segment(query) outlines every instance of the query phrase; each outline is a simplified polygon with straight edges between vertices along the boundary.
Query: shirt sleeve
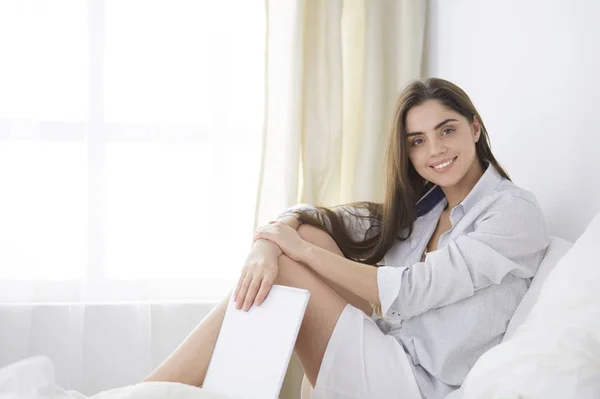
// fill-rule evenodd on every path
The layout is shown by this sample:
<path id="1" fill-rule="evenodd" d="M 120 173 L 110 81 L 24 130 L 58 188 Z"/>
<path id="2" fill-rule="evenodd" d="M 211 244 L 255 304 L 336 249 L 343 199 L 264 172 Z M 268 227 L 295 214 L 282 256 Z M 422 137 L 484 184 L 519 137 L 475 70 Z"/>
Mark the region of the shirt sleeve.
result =
<path id="1" fill-rule="evenodd" d="M 503 203 L 490 208 L 474 226 L 474 231 L 459 236 L 442 248 L 428 254 L 424 262 L 420 262 L 408 267 L 397 267 L 385 266 L 378 268 L 377 276 L 382 313 L 384 317 L 395 316 L 409 318 L 423 313 L 431 309 L 442 307 L 472 296 L 477 291 L 494 284 L 500 284 L 505 276 L 509 274 L 524 278 L 529 278 L 534 276 L 547 248 L 549 241 L 541 211 L 536 204 L 524 198 L 513 197 Z"/>
<path id="2" fill-rule="evenodd" d="M 369 218 L 369 211 L 365 208 L 361 208 L 344 205 L 329 208 L 340 216 L 345 227 L 351 238 L 356 241 L 360 241 L 364 239 L 368 229 L 371 227 L 371 222 Z M 316 216 L 319 212 L 318 208 L 312 205 L 303 203 L 304 204 L 298 204 L 287 209 L 278 216 L 278 218 L 293 215 L 295 211 L 304 211 L 312 213 Z M 331 232 L 331 226 L 327 217 L 324 217 L 327 229 Z"/>

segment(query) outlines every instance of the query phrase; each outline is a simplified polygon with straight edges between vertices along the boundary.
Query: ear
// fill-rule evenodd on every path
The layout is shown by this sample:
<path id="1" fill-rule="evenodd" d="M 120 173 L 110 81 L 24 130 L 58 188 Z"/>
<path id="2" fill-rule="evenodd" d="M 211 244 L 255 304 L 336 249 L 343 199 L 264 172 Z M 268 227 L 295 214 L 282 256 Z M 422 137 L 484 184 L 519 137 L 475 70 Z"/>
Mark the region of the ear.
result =
<path id="1" fill-rule="evenodd" d="M 479 140 L 481 135 L 481 124 L 476 116 L 475 116 L 472 123 L 474 139 L 474 140 L 476 144 Z"/>

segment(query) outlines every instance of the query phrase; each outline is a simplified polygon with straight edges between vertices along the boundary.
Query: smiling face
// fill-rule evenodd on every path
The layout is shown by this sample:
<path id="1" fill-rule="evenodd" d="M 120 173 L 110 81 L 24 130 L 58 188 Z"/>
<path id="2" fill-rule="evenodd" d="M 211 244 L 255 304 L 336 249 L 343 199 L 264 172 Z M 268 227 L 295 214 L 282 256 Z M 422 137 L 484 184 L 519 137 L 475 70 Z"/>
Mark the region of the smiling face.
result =
<path id="1" fill-rule="evenodd" d="M 444 106 L 438 100 L 427 100 L 422 104 L 413 107 L 407 112 L 405 122 L 405 130 L 407 134 L 407 146 L 409 158 L 418 174 L 427 180 L 445 188 L 451 188 L 458 185 L 469 174 L 480 167 L 475 145 L 480 138 L 481 128 L 476 118 L 472 122 L 460 114 Z"/>

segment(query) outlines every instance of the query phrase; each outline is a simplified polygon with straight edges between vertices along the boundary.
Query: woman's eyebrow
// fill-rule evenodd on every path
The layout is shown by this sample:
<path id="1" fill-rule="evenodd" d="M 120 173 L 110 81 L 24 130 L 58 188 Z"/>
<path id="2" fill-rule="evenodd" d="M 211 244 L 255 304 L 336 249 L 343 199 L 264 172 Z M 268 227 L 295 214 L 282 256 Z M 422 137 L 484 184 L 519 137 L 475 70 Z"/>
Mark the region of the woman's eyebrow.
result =
<path id="1" fill-rule="evenodd" d="M 447 123 L 453 121 L 459 121 L 456 119 L 446 119 L 435 126 L 434 129 L 435 130 L 439 129 L 441 127 Z"/>
<path id="2" fill-rule="evenodd" d="M 455 121 L 459 121 L 456 119 L 449 118 L 441 122 L 434 127 L 434 130 L 436 130 L 443 126 L 444 125 L 449 122 Z M 416 135 L 421 135 L 425 133 L 419 132 L 410 132 L 412 133 L 407 133 L 407 137 L 415 136 Z"/>

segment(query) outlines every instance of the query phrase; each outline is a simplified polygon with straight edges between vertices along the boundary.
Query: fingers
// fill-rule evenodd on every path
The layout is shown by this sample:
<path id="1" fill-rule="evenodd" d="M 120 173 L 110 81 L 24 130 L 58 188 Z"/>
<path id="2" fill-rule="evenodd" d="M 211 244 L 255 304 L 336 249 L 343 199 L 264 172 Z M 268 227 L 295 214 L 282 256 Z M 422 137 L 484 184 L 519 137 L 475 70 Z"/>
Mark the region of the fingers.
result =
<path id="1" fill-rule="evenodd" d="M 240 310 L 242 306 L 245 302 L 246 296 L 248 289 L 252 280 L 252 276 L 251 274 L 247 274 L 244 278 L 238 295 L 236 298 L 236 308 Z"/>
<path id="2" fill-rule="evenodd" d="M 264 229 L 258 229 L 254 234 L 253 238 L 253 242 L 255 242 L 260 239 L 268 239 L 269 235 L 268 231 L 267 231 Z"/>
<path id="3" fill-rule="evenodd" d="M 253 237 L 252 241 L 253 245 L 257 241 L 261 239 L 260 234 L 259 232 L 255 232 L 254 236 Z"/>
<path id="4" fill-rule="evenodd" d="M 260 306 L 264 301 L 268 294 L 273 284 L 276 273 L 270 273 L 257 275 L 256 277 L 250 274 L 244 274 L 240 279 L 234 293 L 234 302 L 236 302 L 236 308 L 244 311 L 248 311 L 252 305 Z"/>
<path id="5" fill-rule="evenodd" d="M 265 299 L 278 273 L 278 258 L 283 252 L 277 243 L 264 240 L 265 244 L 254 246 L 247 259 L 233 294 L 233 300 L 238 310 L 248 311 L 253 304 L 260 305 Z M 265 229 L 269 229 L 269 227 L 258 229 L 256 234 Z"/>
<path id="6" fill-rule="evenodd" d="M 260 286 L 260 280 L 262 280 L 258 278 L 254 278 L 251 282 L 248 289 L 245 300 L 244 301 L 242 309 L 244 311 L 248 311 L 254 302 L 257 293 Z"/>
<path id="7" fill-rule="evenodd" d="M 254 303 L 256 306 L 260 306 L 264 301 L 271 288 L 273 283 L 272 279 L 266 276 L 267 277 L 263 278 L 262 282 Z"/>
<path id="8" fill-rule="evenodd" d="M 234 297 L 233 295 L 234 302 L 237 302 L 237 299 L 240 292 L 247 273 L 246 274 L 246 269 L 243 269 L 237 284 L 236 288 L 234 292 Z"/>
<path id="9" fill-rule="evenodd" d="M 274 221 L 266 225 L 259 227 L 255 232 L 253 238 L 253 243 L 260 239 L 272 240 L 276 234 L 280 231 L 281 226 L 280 222 Z"/>

